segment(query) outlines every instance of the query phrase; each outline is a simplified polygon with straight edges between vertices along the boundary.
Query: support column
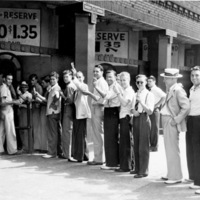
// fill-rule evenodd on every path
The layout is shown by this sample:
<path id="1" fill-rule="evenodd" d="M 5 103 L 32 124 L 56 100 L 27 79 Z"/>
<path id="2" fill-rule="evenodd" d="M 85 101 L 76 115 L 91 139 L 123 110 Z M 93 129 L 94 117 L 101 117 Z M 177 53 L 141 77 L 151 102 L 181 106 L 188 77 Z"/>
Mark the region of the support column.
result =
<path id="1" fill-rule="evenodd" d="M 164 87 L 163 78 L 159 76 L 159 74 L 163 73 L 164 69 L 167 68 L 171 68 L 171 57 L 172 49 L 173 37 L 171 36 L 159 36 L 158 47 L 159 50 L 158 51 L 158 85 L 162 87 L 160 88 L 166 88 Z"/>
<path id="2" fill-rule="evenodd" d="M 95 63 L 95 42 L 96 24 L 91 24 L 90 21 L 90 15 L 88 14 L 76 14 L 75 19 L 75 65 L 77 69 L 78 70 L 82 71 L 85 76 L 85 81 L 88 85 L 89 86 L 89 90 L 92 91 L 93 67 L 94 69 Z M 91 120 L 87 120 L 87 134 L 88 148 L 89 152 L 92 152 L 92 140 L 91 136 L 92 132 L 91 127 Z M 91 100 L 89 97 L 89 103 L 91 106 Z"/>
<path id="3" fill-rule="evenodd" d="M 90 18 L 89 14 L 76 14 L 75 20 L 75 65 L 77 69 L 83 72 L 85 76 L 86 80 L 86 81 L 90 86 L 93 75 L 93 70 L 95 63 L 95 40 L 96 24 L 90 24 L 89 22 Z"/>

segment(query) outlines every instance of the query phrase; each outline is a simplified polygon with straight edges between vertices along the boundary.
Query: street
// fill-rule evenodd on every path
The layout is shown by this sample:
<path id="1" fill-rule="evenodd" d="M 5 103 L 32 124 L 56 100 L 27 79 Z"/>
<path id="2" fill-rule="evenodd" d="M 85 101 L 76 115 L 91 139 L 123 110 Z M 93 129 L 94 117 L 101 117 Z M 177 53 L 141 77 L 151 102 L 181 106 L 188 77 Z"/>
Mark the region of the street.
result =
<path id="1" fill-rule="evenodd" d="M 10 156 L 6 155 L 0 157 L 0 200 L 60 200 L 64 199 L 75 200 L 103 200 L 144 200 L 148 199 L 155 200 L 168 200 L 199 199 L 200 196 L 194 194 L 194 190 L 189 189 L 189 184 L 184 180 L 181 184 L 171 185 L 164 184 L 160 177 L 166 175 L 166 170 L 164 149 L 163 142 L 163 136 L 160 134 L 159 147 L 159 152 L 150 152 L 150 159 L 149 176 L 141 179 L 134 179 L 132 174 L 126 173 L 119 173 L 109 170 L 100 170 L 100 166 L 89 166 L 85 163 L 72 163 L 65 160 L 56 158 L 50 159 L 45 159 L 41 157 L 41 154 L 35 154 L 31 155 L 25 154 L 16 156 Z M 180 133 L 180 143 L 184 178 L 188 178 L 185 154 L 185 133 Z M 92 157 L 92 152 L 90 152 L 90 160 Z"/>

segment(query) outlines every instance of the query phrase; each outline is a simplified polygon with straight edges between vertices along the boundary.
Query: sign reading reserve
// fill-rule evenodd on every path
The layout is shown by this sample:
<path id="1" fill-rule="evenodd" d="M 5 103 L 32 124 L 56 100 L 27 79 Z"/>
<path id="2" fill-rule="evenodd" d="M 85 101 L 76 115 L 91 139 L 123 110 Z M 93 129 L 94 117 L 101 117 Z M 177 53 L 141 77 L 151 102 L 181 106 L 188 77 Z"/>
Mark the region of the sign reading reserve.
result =
<path id="1" fill-rule="evenodd" d="M 16 9 L 4 8 L 0 8 L 0 41 L 11 42 L 29 45 L 40 46 L 40 10 L 30 9 Z"/>

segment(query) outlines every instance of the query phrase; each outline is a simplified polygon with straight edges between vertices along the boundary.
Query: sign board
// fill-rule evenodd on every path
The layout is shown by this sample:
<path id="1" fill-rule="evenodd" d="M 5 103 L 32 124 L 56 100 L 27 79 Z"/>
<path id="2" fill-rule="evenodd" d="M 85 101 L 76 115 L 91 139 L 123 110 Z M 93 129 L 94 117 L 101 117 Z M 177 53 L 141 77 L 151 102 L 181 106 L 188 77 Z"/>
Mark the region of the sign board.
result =
<path id="1" fill-rule="evenodd" d="M 128 58 L 128 33 L 126 32 L 115 32 L 101 31 L 97 31 L 96 34 L 96 54 L 103 54 L 112 55 L 116 57 L 127 58 Z"/>
<path id="2" fill-rule="evenodd" d="M 84 11 L 96 14 L 96 15 L 105 16 L 105 10 L 103 8 L 96 6 L 92 4 L 86 3 L 88 2 L 83 2 L 83 11 Z"/>
<path id="3" fill-rule="evenodd" d="M 40 46 L 40 10 L 30 9 L 18 9 L 4 8 L 0 8 L 0 41 L 10 42 L 24 44 L 29 45 Z"/>

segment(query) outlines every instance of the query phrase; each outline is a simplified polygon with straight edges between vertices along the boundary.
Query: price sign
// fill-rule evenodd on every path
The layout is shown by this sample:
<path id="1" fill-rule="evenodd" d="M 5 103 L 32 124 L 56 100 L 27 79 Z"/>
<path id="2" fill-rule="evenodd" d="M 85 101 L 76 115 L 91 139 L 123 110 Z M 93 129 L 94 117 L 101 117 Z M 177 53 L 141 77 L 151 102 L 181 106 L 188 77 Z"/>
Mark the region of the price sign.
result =
<path id="1" fill-rule="evenodd" d="M 115 57 L 128 58 L 128 33 L 126 32 L 111 32 L 101 31 L 97 31 L 96 34 L 96 54 L 101 54 L 114 55 Z"/>
<path id="2" fill-rule="evenodd" d="M 18 9 L 0 8 L 0 41 L 12 42 L 29 45 L 40 46 L 40 10 L 26 9 Z"/>

